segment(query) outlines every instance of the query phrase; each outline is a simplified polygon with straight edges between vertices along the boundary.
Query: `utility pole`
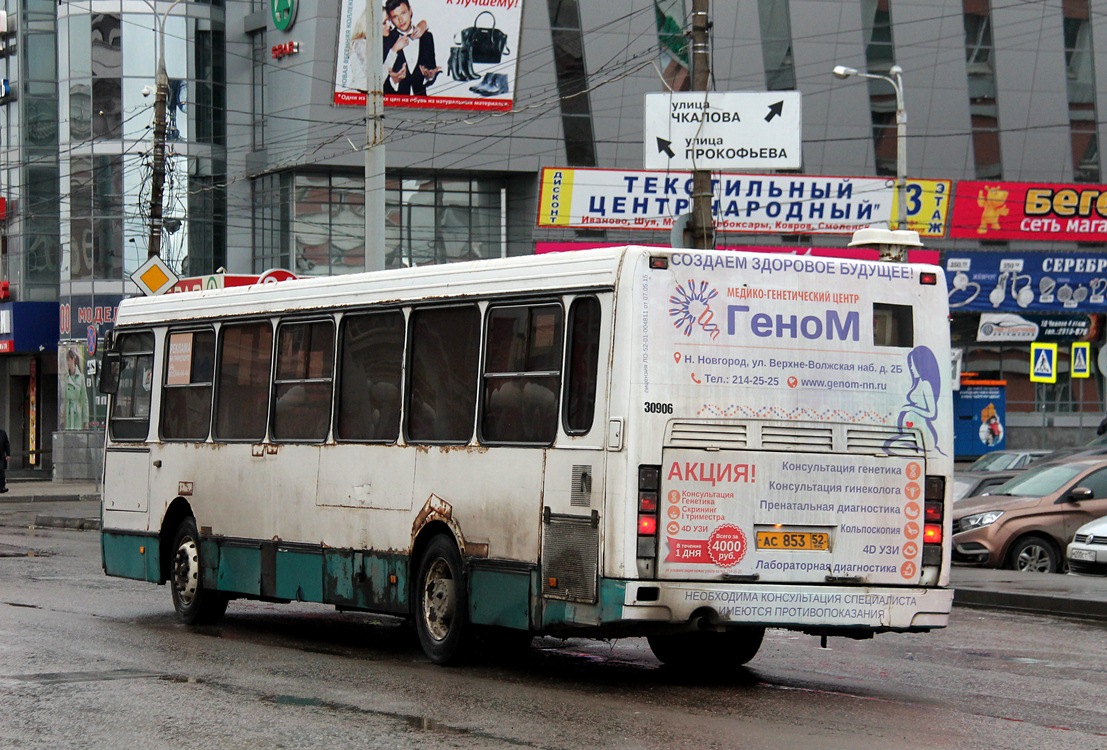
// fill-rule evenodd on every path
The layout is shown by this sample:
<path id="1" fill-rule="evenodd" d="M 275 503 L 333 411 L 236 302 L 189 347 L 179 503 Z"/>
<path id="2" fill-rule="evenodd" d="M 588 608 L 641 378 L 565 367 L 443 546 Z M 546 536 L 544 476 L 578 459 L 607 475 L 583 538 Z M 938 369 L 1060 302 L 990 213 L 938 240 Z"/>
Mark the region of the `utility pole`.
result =
<path id="1" fill-rule="evenodd" d="M 150 233 L 148 243 L 148 257 L 159 256 L 163 224 L 163 195 L 165 172 L 166 103 L 167 99 L 168 81 L 163 59 L 159 59 L 157 75 L 154 108 L 154 142 L 152 162 L 152 173 L 150 199 Z"/>
<path id="2" fill-rule="evenodd" d="M 687 246 L 699 249 L 711 249 L 715 247 L 715 232 L 712 210 L 714 196 L 711 184 L 711 171 L 697 169 L 693 171 L 692 210 L 687 232 Z M 705 92 L 706 101 L 710 78 L 710 60 L 708 34 L 710 28 L 709 15 L 709 0 L 692 0 L 691 44 L 692 90 Z"/>
<path id="3" fill-rule="evenodd" d="M 385 198 L 386 190 L 385 173 L 386 163 L 383 130 L 384 108 L 383 87 L 384 83 L 383 62 L 384 50 L 383 37 L 380 32 L 383 22 L 382 4 L 377 0 L 370 0 L 366 5 L 366 23 L 368 41 L 366 59 L 366 85 L 367 91 L 366 114 L 365 185 L 365 271 L 385 270 L 386 264 L 385 235 Z"/>
<path id="4" fill-rule="evenodd" d="M 168 80 L 165 61 L 165 26 L 166 18 L 181 0 L 175 0 L 164 13 L 157 15 L 155 6 L 146 0 L 148 6 L 155 11 L 155 21 L 158 25 L 158 57 L 156 77 L 156 87 L 154 107 L 154 138 L 150 202 L 150 232 L 148 244 L 148 257 L 159 256 L 163 225 L 163 194 L 165 175 L 165 168 Z"/>

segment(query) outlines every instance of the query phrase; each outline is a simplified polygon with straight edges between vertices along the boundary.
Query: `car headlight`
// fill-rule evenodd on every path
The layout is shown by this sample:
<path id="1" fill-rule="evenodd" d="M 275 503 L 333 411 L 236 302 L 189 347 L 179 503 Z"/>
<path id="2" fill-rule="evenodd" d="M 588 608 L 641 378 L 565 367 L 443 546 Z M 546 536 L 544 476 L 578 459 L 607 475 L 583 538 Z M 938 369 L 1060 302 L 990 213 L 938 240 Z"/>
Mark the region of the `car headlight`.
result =
<path id="1" fill-rule="evenodd" d="M 963 517 L 960 522 L 960 531 L 967 531 L 987 526 L 993 524 L 1003 515 L 1003 511 L 996 510 Z"/>

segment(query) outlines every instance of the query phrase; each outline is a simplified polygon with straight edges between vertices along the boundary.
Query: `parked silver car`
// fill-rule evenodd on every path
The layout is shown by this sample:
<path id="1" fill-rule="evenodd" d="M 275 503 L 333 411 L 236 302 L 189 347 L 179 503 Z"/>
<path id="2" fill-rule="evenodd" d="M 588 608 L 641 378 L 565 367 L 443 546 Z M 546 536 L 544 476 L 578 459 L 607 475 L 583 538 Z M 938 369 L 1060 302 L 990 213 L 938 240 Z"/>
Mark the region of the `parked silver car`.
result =
<path id="1" fill-rule="evenodd" d="M 1075 533 L 1073 540 L 1067 547 L 1067 559 L 1070 573 L 1080 575 L 1107 576 L 1107 516 L 1090 522 L 1080 527 Z"/>

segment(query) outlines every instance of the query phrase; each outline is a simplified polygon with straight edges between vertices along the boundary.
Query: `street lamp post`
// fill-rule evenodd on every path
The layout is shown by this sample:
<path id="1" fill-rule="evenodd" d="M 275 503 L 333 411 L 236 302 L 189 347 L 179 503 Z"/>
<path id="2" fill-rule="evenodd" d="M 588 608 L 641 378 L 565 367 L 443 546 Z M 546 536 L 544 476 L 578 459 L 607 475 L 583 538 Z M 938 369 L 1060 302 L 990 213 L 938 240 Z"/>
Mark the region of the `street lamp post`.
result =
<path id="1" fill-rule="evenodd" d="M 153 151 L 150 208 L 150 232 L 148 244 L 148 257 L 159 256 L 163 225 L 163 193 L 165 174 L 166 133 L 167 121 L 166 107 L 168 91 L 168 80 L 165 61 L 165 25 L 167 17 L 182 0 L 175 0 L 163 13 L 158 14 L 155 5 L 148 0 L 144 0 L 155 14 L 155 19 L 158 24 L 158 57 L 155 83 L 154 142 Z"/>
<path id="2" fill-rule="evenodd" d="M 902 68 L 898 65 L 890 66 L 887 75 L 862 72 L 854 68 L 837 64 L 832 71 L 833 75 L 841 80 L 854 76 L 862 78 L 885 81 L 893 87 L 896 99 L 897 147 L 896 187 L 898 208 L 897 217 L 897 230 L 907 230 L 906 209 L 906 115 L 903 94 Z"/>

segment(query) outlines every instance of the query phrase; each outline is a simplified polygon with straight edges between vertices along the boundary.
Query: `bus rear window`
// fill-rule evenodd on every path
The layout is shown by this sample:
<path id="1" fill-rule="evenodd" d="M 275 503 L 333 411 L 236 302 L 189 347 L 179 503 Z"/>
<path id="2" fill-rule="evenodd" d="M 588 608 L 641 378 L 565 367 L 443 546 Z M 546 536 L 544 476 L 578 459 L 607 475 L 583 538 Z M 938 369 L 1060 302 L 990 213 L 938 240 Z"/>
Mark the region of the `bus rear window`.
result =
<path id="1" fill-rule="evenodd" d="M 911 306 L 882 303 L 874 303 L 873 312 L 873 325 L 874 345 L 879 346 L 909 348 L 913 347 L 913 311 Z"/>

